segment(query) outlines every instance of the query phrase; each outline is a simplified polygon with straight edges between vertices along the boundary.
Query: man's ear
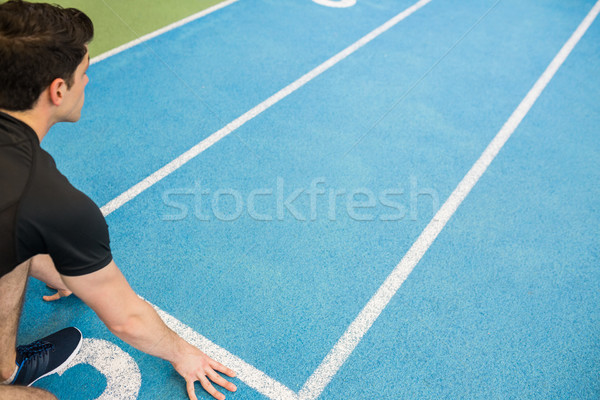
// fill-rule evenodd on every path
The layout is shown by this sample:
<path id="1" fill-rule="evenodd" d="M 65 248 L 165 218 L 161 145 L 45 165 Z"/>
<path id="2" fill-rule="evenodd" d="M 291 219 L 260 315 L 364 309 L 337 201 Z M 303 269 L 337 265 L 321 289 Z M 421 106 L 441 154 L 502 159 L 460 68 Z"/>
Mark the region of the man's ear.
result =
<path id="1" fill-rule="evenodd" d="M 67 90 L 67 85 L 64 79 L 60 78 L 56 78 L 50 85 L 48 89 L 49 91 L 50 100 L 54 106 L 61 106 L 65 94 Z"/>

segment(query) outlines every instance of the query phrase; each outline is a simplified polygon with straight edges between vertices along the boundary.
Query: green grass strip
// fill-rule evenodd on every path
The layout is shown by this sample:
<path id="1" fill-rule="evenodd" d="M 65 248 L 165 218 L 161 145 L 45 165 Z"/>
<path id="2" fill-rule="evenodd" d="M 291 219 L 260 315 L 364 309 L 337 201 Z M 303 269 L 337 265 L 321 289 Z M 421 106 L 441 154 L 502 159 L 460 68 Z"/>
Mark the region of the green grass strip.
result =
<path id="1" fill-rule="evenodd" d="M 66 7 L 73 7 L 84 11 L 93 21 L 95 28 L 95 36 L 90 46 L 90 53 L 93 57 L 105 52 L 153 31 L 210 7 L 221 2 L 223 0 L 179 0 L 175 1 L 153 0 L 63 0 L 53 1 L 48 2 Z"/>

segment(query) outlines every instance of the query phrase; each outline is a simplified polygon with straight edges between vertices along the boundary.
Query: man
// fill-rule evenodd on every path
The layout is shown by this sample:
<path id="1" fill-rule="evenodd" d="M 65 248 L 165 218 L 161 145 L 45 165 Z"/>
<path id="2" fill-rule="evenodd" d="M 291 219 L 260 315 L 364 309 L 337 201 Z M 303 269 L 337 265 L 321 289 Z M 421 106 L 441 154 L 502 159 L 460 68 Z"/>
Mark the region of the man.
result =
<path id="1" fill-rule="evenodd" d="M 115 335 L 140 350 L 169 361 L 186 382 L 189 399 L 195 399 L 194 382 L 199 380 L 204 389 L 219 400 L 226 397 L 213 387 L 209 380 L 233 392 L 237 388 L 216 372 L 221 372 L 231 377 L 236 376 L 232 370 L 211 359 L 199 350 L 186 342 L 164 324 L 152 307 L 135 294 L 114 262 L 110 250 L 107 226 L 99 209 L 87 196 L 75 189 L 57 169 L 52 157 L 40 147 L 40 143 L 53 125 L 58 122 L 79 120 L 83 104 L 89 61 L 87 46 L 93 35 L 93 24 L 85 14 L 75 9 L 20 1 L 10 1 L 0 5 L 0 375 L 0 399 L 56 399 L 49 392 L 27 387 L 37 380 L 54 372 L 73 358 L 81 344 L 81 333 L 75 328 L 68 328 L 28 345 L 15 348 L 17 331 L 27 279 L 30 274 L 59 291 L 47 301 L 73 293 L 90 306 Z"/>

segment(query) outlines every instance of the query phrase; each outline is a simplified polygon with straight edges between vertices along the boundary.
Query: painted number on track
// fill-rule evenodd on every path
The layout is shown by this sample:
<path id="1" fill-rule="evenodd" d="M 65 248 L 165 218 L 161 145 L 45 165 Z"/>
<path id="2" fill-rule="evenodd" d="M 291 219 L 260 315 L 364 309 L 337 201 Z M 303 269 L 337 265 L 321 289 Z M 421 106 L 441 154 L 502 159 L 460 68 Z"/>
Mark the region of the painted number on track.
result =
<path id="1" fill-rule="evenodd" d="M 355 5 L 356 4 L 356 0 L 311 0 L 314 2 L 321 5 L 329 7 L 342 8 L 350 7 Z"/>
<path id="2" fill-rule="evenodd" d="M 97 400 L 133 400 L 137 399 L 141 384 L 141 375 L 137 364 L 131 356 L 116 345 L 110 342 L 99 339 L 83 339 L 82 348 L 71 363 L 57 373 L 60 375 L 73 366 L 80 364 L 89 364 L 105 376 L 107 382 L 107 386 L 105 390 Z"/>

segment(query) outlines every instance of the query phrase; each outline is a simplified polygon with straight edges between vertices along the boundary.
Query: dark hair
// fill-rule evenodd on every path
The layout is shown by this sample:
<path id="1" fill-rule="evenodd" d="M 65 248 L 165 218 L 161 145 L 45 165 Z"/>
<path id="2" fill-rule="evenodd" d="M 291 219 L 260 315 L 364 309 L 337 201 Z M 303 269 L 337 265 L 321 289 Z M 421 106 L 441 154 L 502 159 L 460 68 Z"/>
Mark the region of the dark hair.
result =
<path id="1" fill-rule="evenodd" d="M 17 0 L 12 0 L 0 5 L 0 108 L 11 111 L 24 111 L 32 108 L 42 92 L 57 78 L 65 79 L 68 88 L 73 84 L 73 75 L 86 53 L 86 44 L 90 42 L 93 36 L 93 24 L 89 17 L 77 9 L 42 3 L 33 3 Z"/>

